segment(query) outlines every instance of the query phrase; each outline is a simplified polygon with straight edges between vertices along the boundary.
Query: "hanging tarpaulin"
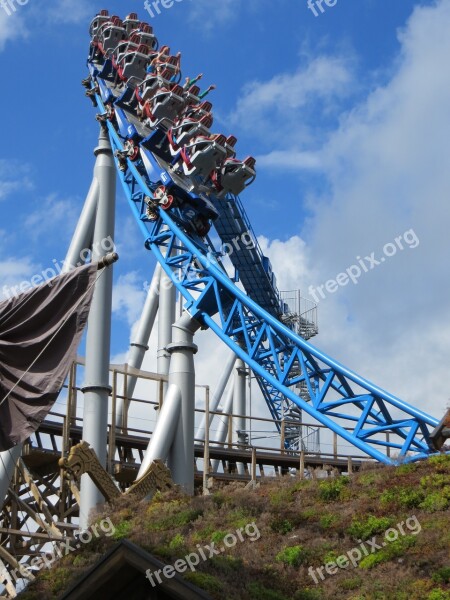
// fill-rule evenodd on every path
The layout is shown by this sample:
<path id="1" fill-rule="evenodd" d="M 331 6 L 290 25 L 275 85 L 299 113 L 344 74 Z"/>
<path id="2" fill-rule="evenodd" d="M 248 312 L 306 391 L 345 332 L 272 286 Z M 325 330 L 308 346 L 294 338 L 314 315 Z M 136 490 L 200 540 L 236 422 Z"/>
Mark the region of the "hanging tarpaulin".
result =
<path id="1" fill-rule="evenodd" d="M 49 282 L 11 299 L 0 303 L 0 451 L 4 451 L 26 440 L 39 426 L 49 412 L 61 389 L 71 365 L 75 358 L 82 333 L 87 321 L 98 265 L 94 263 L 55 277 Z"/>

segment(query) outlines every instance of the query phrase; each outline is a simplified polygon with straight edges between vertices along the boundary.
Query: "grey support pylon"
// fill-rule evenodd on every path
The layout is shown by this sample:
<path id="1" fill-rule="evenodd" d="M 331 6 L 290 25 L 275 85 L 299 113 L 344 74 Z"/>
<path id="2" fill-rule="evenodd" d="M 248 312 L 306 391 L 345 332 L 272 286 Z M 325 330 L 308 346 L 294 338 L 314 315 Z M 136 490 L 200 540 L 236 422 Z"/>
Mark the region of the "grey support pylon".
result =
<path id="1" fill-rule="evenodd" d="M 175 385 L 169 385 L 163 404 L 162 408 L 159 413 L 158 420 L 142 462 L 138 474 L 137 479 L 142 477 L 155 459 L 166 461 L 171 447 L 173 443 L 181 411 L 181 391 L 179 387 Z"/>
<path id="2" fill-rule="evenodd" d="M 238 416 L 234 416 L 234 424 L 235 428 L 233 441 L 241 445 L 245 446 L 247 441 L 246 428 L 246 376 L 247 372 L 243 360 L 239 358 L 235 362 L 234 383 L 234 391 L 233 414 Z M 245 469 L 243 463 L 237 463 L 237 467 L 238 473 L 242 475 L 245 474 Z"/>
<path id="3" fill-rule="evenodd" d="M 159 301 L 161 270 L 161 265 L 157 263 L 150 286 L 134 340 L 131 344 L 127 361 L 127 365 L 132 368 L 140 369 L 146 352 L 148 349 L 148 344 L 158 310 Z M 120 428 L 124 427 L 124 422 L 128 409 L 129 401 L 133 396 L 137 380 L 137 377 L 133 375 L 128 375 L 126 391 L 127 402 L 122 398 L 118 398 L 117 402 L 116 417 L 116 426 Z"/>
<path id="4" fill-rule="evenodd" d="M 168 375 L 170 367 L 170 362 L 171 358 L 167 348 L 172 339 L 172 326 L 175 321 L 176 309 L 176 289 L 170 277 L 163 271 L 161 272 L 159 291 L 158 337 L 157 364 L 157 373 L 163 375 Z M 165 394 L 168 385 L 164 384 L 163 389 Z"/>
<path id="5" fill-rule="evenodd" d="M 85 383 L 83 389 L 84 397 L 83 438 L 95 451 L 101 464 L 105 467 L 107 450 L 108 402 L 110 392 L 109 375 L 113 270 L 109 267 L 103 271 L 97 282 L 89 314 L 86 347 Z M 94 172 L 99 185 L 99 193 L 94 235 L 92 260 L 97 261 L 108 252 L 103 250 L 105 239 L 114 239 L 116 183 L 116 171 L 111 147 L 107 132 L 102 126 L 99 138 L 99 145 L 94 152 L 97 157 Z M 90 511 L 105 500 L 88 475 L 84 474 L 81 480 L 80 529 L 88 528 Z"/>
<path id="6" fill-rule="evenodd" d="M 66 256 L 62 272 L 68 272 L 72 268 L 80 265 L 86 261 L 86 256 L 79 256 L 85 251 L 91 248 L 93 239 L 96 215 L 99 193 L 99 184 L 97 179 L 94 175 L 89 192 L 87 196 Z"/>
<path id="7" fill-rule="evenodd" d="M 168 349 L 171 354 L 171 358 L 169 378 L 169 386 L 173 385 L 179 388 L 181 395 L 181 412 L 178 421 L 173 443 L 169 455 L 168 465 L 171 471 L 174 482 L 182 487 L 187 494 L 194 494 L 194 438 L 195 404 L 195 378 L 194 355 L 197 351 L 197 347 L 193 342 L 194 334 L 200 327 L 200 323 L 192 318 L 187 312 L 181 317 L 173 326 L 173 342 L 169 345 Z"/>

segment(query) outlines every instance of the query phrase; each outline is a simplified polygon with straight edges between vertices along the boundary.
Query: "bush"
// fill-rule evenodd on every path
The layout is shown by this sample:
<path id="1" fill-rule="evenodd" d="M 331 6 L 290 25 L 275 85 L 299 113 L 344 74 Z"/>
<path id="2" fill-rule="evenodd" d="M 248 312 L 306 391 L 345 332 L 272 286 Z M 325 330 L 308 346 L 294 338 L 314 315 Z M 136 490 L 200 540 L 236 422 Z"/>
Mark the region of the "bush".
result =
<path id="1" fill-rule="evenodd" d="M 419 489 L 395 487 L 397 488 L 386 490 L 381 494 L 380 498 L 381 504 L 395 504 L 409 508 L 418 508 L 425 498 L 425 494 L 423 490 Z"/>
<path id="2" fill-rule="evenodd" d="M 298 591 L 294 597 L 294 600 L 320 600 L 324 597 L 321 591 L 317 589 L 305 588 L 304 590 Z"/>
<path id="3" fill-rule="evenodd" d="M 336 515 L 332 514 L 325 514 L 320 517 L 320 518 L 319 522 L 321 527 L 325 529 L 327 529 L 333 526 L 337 521 L 338 520 Z"/>
<path id="4" fill-rule="evenodd" d="M 433 589 L 429 594 L 427 598 L 427 600 L 450 600 L 450 591 L 446 591 L 439 589 Z"/>
<path id="5" fill-rule="evenodd" d="M 416 536 L 409 535 L 398 539 L 392 543 L 388 543 L 385 547 L 372 554 L 370 554 L 362 559 L 359 564 L 359 567 L 363 569 L 370 569 L 379 564 L 404 555 L 408 548 L 412 547 L 416 542 Z"/>
<path id="6" fill-rule="evenodd" d="M 188 508 L 163 517 L 159 520 L 155 515 L 155 518 L 147 524 L 148 530 L 153 531 L 161 531 L 173 529 L 177 529 L 194 521 L 203 514 L 203 510 L 195 509 L 190 509 Z"/>
<path id="7" fill-rule="evenodd" d="M 276 555 L 276 561 L 281 562 L 284 564 L 289 565 L 293 567 L 297 567 L 304 563 L 308 556 L 307 552 L 301 545 L 295 545 L 297 546 L 286 547 Z"/>
<path id="8" fill-rule="evenodd" d="M 424 501 L 420 504 L 420 508 L 428 512 L 434 512 L 446 510 L 450 505 L 450 486 L 441 492 L 433 492 L 427 495 Z M 445 493 L 447 489 L 449 493 Z"/>
<path id="9" fill-rule="evenodd" d="M 437 471 L 441 472 L 450 471 L 450 454 L 441 454 L 433 456 L 428 459 L 429 464 L 433 465 L 434 467 L 438 467 Z"/>
<path id="10" fill-rule="evenodd" d="M 446 584 L 450 583 L 450 567 L 446 566 L 444 566 L 436 571 L 433 575 L 432 578 L 435 583 L 442 584 Z"/>
<path id="11" fill-rule="evenodd" d="M 133 525 L 131 521 L 123 521 L 115 525 L 115 530 L 112 537 L 116 540 L 120 540 L 128 537 L 133 529 Z"/>
<path id="12" fill-rule="evenodd" d="M 247 591 L 251 593 L 253 597 L 259 600 L 289 600 L 282 593 L 265 587 L 261 584 L 257 582 L 252 582 L 247 585 Z"/>
<path id="13" fill-rule="evenodd" d="M 384 517 L 378 518 L 370 514 L 367 519 L 363 520 L 356 518 L 353 519 L 352 523 L 348 529 L 348 533 L 355 538 L 365 540 L 374 535 L 386 531 L 390 526 L 392 522 L 392 518 Z"/>
<path id="14" fill-rule="evenodd" d="M 337 500 L 341 498 L 342 492 L 349 483 L 350 481 L 348 477 L 341 477 L 328 481 L 324 481 L 320 482 L 319 487 L 319 496 L 321 500 L 327 502 Z"/>
<path id="15" fill-rule="evenodd" d="M 293 526 L 289 520 L 288 519 L 284 519 L 280 517 L 278 517 L 270 523 L 271 530 L 284 535 L 292 531 L 293 530 Z"/>
<path id="16" fill-rule="evenodd" d="M 349 591 L 357 589 L 361 587 L 363 580 L 359 577 L 351 577 L 353 578 L 349 578 L 345 579 L 339 583 L 339 586 L 344 590 Z"/>
<path id="17" fill-rule="evenodd" d="M 169 544 L 170 549 L 175 551 L 183 547 L 184 547 L 185 539 L 181 534 L 176 534 L 172 539 Z"/>
<path id="18" fill-rule="evenodd" d="M 183 577 L 188 581 L 206 591 L 213 593 L 218 592 L 222 592 L 223 586 L 219 579 L 211 575 L 197 571 L 188 573 Z"/>

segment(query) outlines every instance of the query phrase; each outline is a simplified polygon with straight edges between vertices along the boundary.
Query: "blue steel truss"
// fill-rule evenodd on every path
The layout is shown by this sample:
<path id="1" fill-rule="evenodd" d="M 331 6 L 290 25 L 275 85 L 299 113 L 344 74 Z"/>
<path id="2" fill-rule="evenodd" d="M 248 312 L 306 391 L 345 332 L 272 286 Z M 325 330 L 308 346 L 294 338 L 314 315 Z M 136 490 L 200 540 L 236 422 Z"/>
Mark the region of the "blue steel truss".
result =
<path id="1" fill-rule="evenodd" d="M 186 302 L 185 309 L 206 328 L 209 328 L 251 368 L 255 374 L 273 418 L 278 420 L 282 412 L 282 404 L 286 399 L 363 452 L 378 461 L 388 464 L 421 459 L 435 452 L 430 441 L 430 433 L 439 421 L 374 385 L 337 362 L 294 333 L 276 318 L 264 310 L 234 284 L 215 257 L 217 253 L 209 241 L 187 234 L 166 211 L 160 209 L 157 221 L 151 221 L 147 218 L 145 197 L 152 197 L 152 190 L 164 180 L 163 170 L 159 181 L 151 181 L 138 170 L 135 163 L 128 160 L 126 171 L 117 169 L 132 211 L 144 237 L 146 247 L 151 250 Z M 112 147 L 115 152 L 123 150 L 122 140 L 111 123 L 107 122 Z M 310 402 L 299 396 L 294 389 L 302 382 L 308 389 Z M 97 95 L 97 103 L 102 113 L 104 108 L 101 98 Z"/>

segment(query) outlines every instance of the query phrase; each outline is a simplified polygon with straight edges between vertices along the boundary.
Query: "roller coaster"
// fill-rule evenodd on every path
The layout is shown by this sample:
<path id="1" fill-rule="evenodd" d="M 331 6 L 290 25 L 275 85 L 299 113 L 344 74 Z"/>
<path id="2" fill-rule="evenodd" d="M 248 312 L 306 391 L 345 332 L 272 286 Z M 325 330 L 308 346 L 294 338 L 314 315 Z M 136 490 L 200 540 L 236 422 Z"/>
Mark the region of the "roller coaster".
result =
<path id="1" fill-rule="evenodd" d="M 146 250 L 152 253 L 157 263 L 142 314 L 125 365 L 110 365 L 112 266 L 97 281 L 88 321 L 85 358 L 73 365 L 66 386 L 65 415 L 54 411 L 27 443 L 0 454 L 0 494 L 3 504 L 0 532 L 0 580 L 10 598 L 16 597 L 17 578 L 32 580 L 30 560 L 56 540 L 73 539 L 75 530 L 88 528 L 90 511 L 106 497 L 87 475 L 75 482 L 63 474 L 68 457 L 81 446 L 97 459 L 97 475 L 115 495 L 136 486 L 150 471 L 153 463 L 167 462 L 174 482 L 193 494 L 195 481 L 202 477 L 205 494 L 212 479 L 239 479 L 255 484 L 267 465 L 279 475 L 295 469 L 301 478 L 310 469 L 350 472 L 361 467 L 365 458 L 390 465 L 419 460 L 445 450 L 450 434 L 450 412 L 440 421 L 378 387 L 316 348 L 310 341 L 318 332 L 313 309 L 302 311 L 296 291 L 295 300 L 279 291 L 269 258 L 263 254 L 240 197 L 256 178 L 256 162 L 253 157 L 237 158 L 235 136 L 213 133 L 212 103 L 206 99 L 215 86 L 200 90 L 201 76 L 182 78 L 181 53 L 172 54 L 168 46 L 160 45 L 151 26 L 132 12 L 124 20 L 103 10 L 91 21 L 87 77 L 82 82 L 94 107 L 100 130 L 93 180 L 69 248 L 63 271 L 78 263 L 84 249 L 92 247 L 92 260 L 101 260 L 105 252 L 100 249 L 102 240 L 113 239 L 117 175 Z M 198 329 L 210 329 L 230 353 L 211 399 L 208 385 L 204 411 L 196 405 L 194 335 Z M 256 445 L 246 437 L 246 384 L 253 373 L 280 438 L 280 450 Z M 307 428 L 330 432 L 334 443 L 332 455 L 305 449 L 303 435 Z M 131 401 L 150 413 L 150 406 L 158 408 L 155 430 L 129 427 L 128 416 Z M 157 374 L 140 370 L 158 310 Z M 135 389 L 138 380 L 158 384 L 157 398 L 136 398 Z M 354 446 L 356 455 L 338 452 L 338 438 Z M 183 314 L 176 319 L 176 291 L 183 303 Z M 212 419 L 220 422 L 215 440 L 210 438 Z M 84 397 L 83 418 L 76 412 L 79 395 Z M 205 415 L 195 433 L 195 414 Z M 221 409 L 218 405 L 234 373 Z M 201 472 L 194 461 L 203 461 Z"/>
<path id="2" fill-rule="evenodd" d="M 255 158 L 236 159 L 236 137 L 210 133 L 213 122 L 212 104 L 204 99 L 213 86 L 201 93 L 197 84 L 201 76 L 181 82 L 181 54 L 172 55 L 168 46 L 160 46 L 151 26 L 140 21 L 135 13 L 122 20 L 102 10 L 93 20 L 90 27 L 91 41 L 88 63 L 89 75 L 83 82 L 98 112 L 97 117 L 107 128 L 121 182 L 147 249 L 151 251 L 185 301 L 184 309 L 205 328 L 210 328 L 254 373 L 271 415 L 278 421 L 286 413 L 292 418 L 304 412 L 374 459 L 387 464 L 417 460 L 437 451 L 432 432 L 438 425 L 438 420 L 374 385 L 311 345 L 307 321 L 290 325 L 287 308 L 282 301 L 270 263 L 260 250 L 239 196 L 256 177 Z M 235 270 L 234 278 L 229 276 L 223 264 L 221 249 L 214 247 L 210 234 L 213 226 L 223 244 L 248 232 L 254 240 L 253 248 L 242 248 L 230 256 Z M 286 448 L 293 440 L 286 435 Z"/>

